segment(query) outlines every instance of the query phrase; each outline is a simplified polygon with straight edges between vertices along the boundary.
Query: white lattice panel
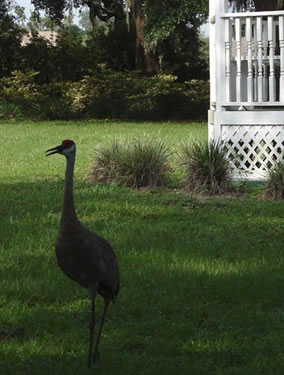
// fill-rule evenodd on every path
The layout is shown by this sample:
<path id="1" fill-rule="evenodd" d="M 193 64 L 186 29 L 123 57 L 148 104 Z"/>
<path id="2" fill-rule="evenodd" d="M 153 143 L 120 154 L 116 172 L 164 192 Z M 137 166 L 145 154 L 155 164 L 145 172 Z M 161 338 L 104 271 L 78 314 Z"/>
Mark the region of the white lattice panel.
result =
<path id="1" fill-rule="evenodd" d="M 228 150 L 228 155 L 232 162 L 235 171 L 247 172 L 251 177 L 264 178 L 267 170 L 271 168 L 275 163 L 284 160 L 284 125 L 221 125 L 222 133 L 221 138 Z"/>

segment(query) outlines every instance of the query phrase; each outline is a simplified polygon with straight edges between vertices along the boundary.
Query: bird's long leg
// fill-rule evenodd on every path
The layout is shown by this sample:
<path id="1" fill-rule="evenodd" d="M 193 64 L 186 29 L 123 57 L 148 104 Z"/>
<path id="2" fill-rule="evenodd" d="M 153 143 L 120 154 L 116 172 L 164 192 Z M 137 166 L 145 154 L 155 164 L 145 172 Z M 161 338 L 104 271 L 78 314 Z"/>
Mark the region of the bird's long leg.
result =
<path id="1" fill-rule="evenodd" d="M 103 326 L 105 320 L 105 316 L 110 302 L 110 300 L 106 298 L 104 300 L 104 309 L 103 314 L 101 319 L 100 324 L 96 341 L 95 348 L 93 355 L 93 361 L 95 362 L 97 358 L 99 355 L 98 348 L 101 335 Z"/>
<path id="2" fill-rule="evenodd" d="M 91 298 L 91 319 L 89 328 L 90 328 L 89 350 L 88 361 L 88 368 L 92 367 L 91 366 L 91 359 L 93 343 L 94 330 L 95 326 L 95 301 L 97 293 L 98 285 L 94 285 L 90 288 Z"/>

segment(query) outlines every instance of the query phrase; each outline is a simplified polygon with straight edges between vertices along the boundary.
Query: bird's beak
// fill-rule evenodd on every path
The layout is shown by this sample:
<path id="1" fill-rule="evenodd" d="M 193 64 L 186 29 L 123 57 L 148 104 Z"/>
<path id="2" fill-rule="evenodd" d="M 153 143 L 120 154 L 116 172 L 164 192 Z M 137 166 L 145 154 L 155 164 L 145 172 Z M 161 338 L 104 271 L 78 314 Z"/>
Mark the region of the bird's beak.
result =
<path id="1" fill-rule="evenodd" d="M 62 149 L 63 149 L 62 145 L 58 145 L 60 146 L 57 146 L 53 148 L 46 150 L 45 153 L 46 155 L 44 156 L 49 156 L 53 154 L 60 153 L 61 153 Z"/>

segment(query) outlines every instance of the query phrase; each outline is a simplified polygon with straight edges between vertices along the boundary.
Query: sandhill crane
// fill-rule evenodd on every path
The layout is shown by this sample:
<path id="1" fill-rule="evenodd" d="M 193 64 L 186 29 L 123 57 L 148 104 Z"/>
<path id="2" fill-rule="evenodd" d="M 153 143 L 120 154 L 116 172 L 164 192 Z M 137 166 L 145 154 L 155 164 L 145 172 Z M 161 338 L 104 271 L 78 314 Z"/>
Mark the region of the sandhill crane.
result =
<path id="1" fill-rule="evenodd" d="M 89 290 L 91 301 L 91 312 L 88 367 L 91 367 L 91 363 L 93 340 L 95 325 L 95 301 L 98 292 L 104 298 L 104 309 L 98 332 L 93 355 L 93 361 L 95 362 L 99 355 L 98 348 L 101 334 L 106 312 L 109 305 L 110 301 L 115 302 L 119 291 L 120 283 L 119 270 L 115 254 L 110 244 L 103 238 L 85 228 L 77 217 L 74 204 L 73 193 L 73 178 L 76 150 L 76 144 L 71 140 L 63 140 L 61 145 L 57 146 L 46 151 L 46 156 L 57 154 L 65 155 L 66 163 L 65 182 L 63 207 L 58 236 L 55 245 L 55 250 L 58 264 L 62 271 L 70 278 Z"/>

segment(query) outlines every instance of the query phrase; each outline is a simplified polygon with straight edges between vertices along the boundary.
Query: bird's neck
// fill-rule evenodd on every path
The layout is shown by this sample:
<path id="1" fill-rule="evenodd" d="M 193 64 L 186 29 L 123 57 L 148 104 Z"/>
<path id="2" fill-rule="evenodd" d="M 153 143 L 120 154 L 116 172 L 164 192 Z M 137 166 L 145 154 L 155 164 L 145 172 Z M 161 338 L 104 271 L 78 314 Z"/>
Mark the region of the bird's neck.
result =
<path id="1" fill-rule="evenodd" d="M 62 214 L 61 221 L 68 220 L 77 219 L 74 202 L 73 193 L 73 178 L 74 172 L 75 158 L 75 154 L 67 157 L 66 160 L 65 184 L 64 193 L 63 209 Z"/>

